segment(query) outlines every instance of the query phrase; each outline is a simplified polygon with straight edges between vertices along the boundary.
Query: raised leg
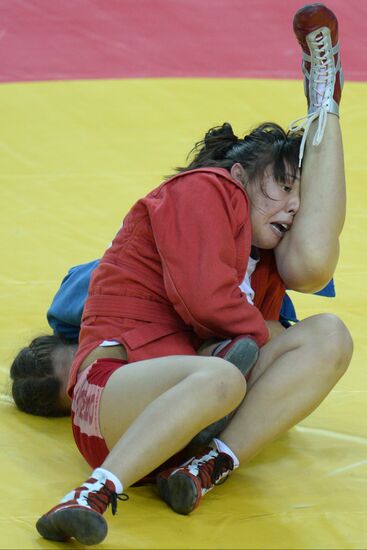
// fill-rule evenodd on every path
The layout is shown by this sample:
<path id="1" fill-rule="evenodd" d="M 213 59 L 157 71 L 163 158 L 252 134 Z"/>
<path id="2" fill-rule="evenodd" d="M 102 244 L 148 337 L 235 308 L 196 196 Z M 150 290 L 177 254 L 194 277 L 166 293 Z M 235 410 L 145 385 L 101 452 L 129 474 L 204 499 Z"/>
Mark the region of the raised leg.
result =
<path id="1" fill-rule="evenodd" d="M 338 32 L 338 22 L 333 12 L 321 4 L 312 4 L 299 9 L 294 18 L 294 32 L 302 50 L 305 90 L 309 113 L 290 126 L 292 132 L 304 128 L 304 136 L 299 157 L 302 163 L 301 184 L 301 203 L 292 227 L 275 251 L 279 271 L 288 288 L 304 292 L 313 292 L 319 290 L 332 278 L 339 256 L 339 236 L 345 220 L 346 199 L 343 148 L 339 120 L 339 111 L 343 82 L 343 76 L 341 68 Z"/>

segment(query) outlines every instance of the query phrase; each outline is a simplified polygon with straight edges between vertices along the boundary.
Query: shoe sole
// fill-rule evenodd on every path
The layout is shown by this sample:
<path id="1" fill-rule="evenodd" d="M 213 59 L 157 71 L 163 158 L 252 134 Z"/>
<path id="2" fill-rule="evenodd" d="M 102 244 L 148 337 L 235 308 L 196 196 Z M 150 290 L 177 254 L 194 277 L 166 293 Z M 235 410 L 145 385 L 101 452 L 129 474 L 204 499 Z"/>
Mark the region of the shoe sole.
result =
<path id="1" fill-rule="evenodd" d="M 224 358 L 236 366 L 240 370 L 244 377 L 248 374 L 255 364 L 258 358 L 259 353 L 259 349 L 256 343 L 252 339 L 248 338 L 240 340 L 234 344 L 232 348 L 228 351 Z"/>
<path id="2" fill-rule="evenodd" d="M 259 349 L 256 343 L 250 338 L 244 338 L 235 343 L 225 356 L 224 359 L 235 365 L 245 377 L 249 373 L 256 363 L 259 353 Z M 197 446 L 206 446 L 211 442 L 213 438 L 217 436 L 226 428 L 232 417 L 235 411 L 234 412 L 206 427 L 193 438 L 190 444 Z"/>
<path id="3" fill-rule="evenodd" d="M 165 502 L 169 504 L 169 495 L 168 478 L 163 478 L 158 475 L 156 481 L 156 485 L 160 498 Z"/>
<path id="4" fill-rule="evenodd" d="M 166 502 L 168 503 L 175 512 L 183 515 L 187 515 L 193 511 L 198 506 L 200 499 L 198 489 L 194 480 L 187 475 L 177 472 L 179 473 L 171 475 L 168 479 L 165 495 L 167 498 Z"/>
<path id="5" fill-rule="evenodd" d="M 102 542 L 106 536 L 108 528 L 105 519 L 99 514 L 90 510 L 79 508 L 65 508 L 43 516 L 37 521 L 36 526 L 37 530 L 41 536 L 47 539 L 55 541 L 65 542 L 72 537 L 82 544 L 87 545 L 93 545 Z"/>

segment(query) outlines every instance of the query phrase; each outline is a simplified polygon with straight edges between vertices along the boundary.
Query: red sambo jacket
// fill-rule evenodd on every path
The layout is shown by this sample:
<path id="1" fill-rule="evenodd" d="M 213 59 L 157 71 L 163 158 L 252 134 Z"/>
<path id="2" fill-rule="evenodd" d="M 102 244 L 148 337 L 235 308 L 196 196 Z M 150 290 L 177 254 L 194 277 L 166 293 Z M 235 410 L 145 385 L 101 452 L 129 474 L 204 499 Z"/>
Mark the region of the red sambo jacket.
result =
<path id="1" fill-rule="evenodd" d="M 249 200 L 243 188 L 225 169 L 203 168 L 179 174 L 166 181 L 134 205 L 124 220 L 123 225 L 92 275 L 87 302 L 83 314 L 79 349 L 73 364 L 69 386 L 70 392 L 75 382 L 78 368 L 87 354 L 104 340 L 131 341 L 133 345 L 143 345 L 146 338 L 156 338 L 181 330 L 190 330 L 201 340 L 213 337 L 222 338 L 244 334 L 250 335 L 260 347 L 268 340 L 268 331 L 264 320 L 278 319 L 284 291 L 284 286 L 277 272 L 272 251 L 261 251 L 261 259 L 252 277 L 252 286 L 255 292 L 255 306 L 249 303 L 239 287 L 244 278 L 250 254 L 252 234 L 249 213 Z M 132 330 L 127 330 L 129 320 L 147 321 Z"/>

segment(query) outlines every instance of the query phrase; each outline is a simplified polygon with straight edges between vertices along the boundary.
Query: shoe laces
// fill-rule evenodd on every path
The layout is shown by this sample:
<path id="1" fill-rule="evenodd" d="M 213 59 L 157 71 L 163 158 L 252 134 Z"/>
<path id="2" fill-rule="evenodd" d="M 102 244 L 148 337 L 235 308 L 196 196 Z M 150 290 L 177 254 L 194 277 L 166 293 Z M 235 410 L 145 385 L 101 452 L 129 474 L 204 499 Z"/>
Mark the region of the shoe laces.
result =
<path id="1" fill-rule="evenodd" d="M 339 47 L 338 43 L 333 49 L 328 43 L 331 39 L 330 34 L 324 32 L 322 28 L 319 33 L 314 38 L 310 38 L 308 42 L 311 53 L 312 51 L 313 67 L 315 75 L 313 80 L 314 98 L 318 97 L 319 99 L 314 106 L 321 108 L 325 105 L 330 98 L 330 94 L 334 87 L 335 73 L 339 68 L 339 61 L 337 67 L 335 67 L 334 59 L 334 55 L 339 53 Z"/>
<path id="2" fill-rule="evenodd" d="M 223 474 L 228 474 L 233 468 L 233 462 L 232 458 L 227 455 L 223 453 L 220 453 L 215 461 L 214 467 L 212 475 L 212 481 L 214 485 L 218 485 L 224 483 L 229 475 L 223 476 Z"/>
<path id="3" fill-rule="evenodd" d="M 100 489 L 92 491 L 85 497 L 87 502 L 89 506 L 95 509 L 102 515 L 111 503 L 112 514 L 115 515 L 117 511 L 117 500 L 124 501 L 129 499 L 128 495 L 124 493 L 118 494 L 114 491 L 110 489 L 105 482 Z"/>
<path id="4" fill-rule="evenodd" d="M 336 73 L 340 70 L 339 43 L 330 49 L 328 42 L 332 38 L 320 28 L 320 32 L 314 37 L 307 40 L 312 57 L 303 52 L 303 71 L 309 85 L 308 96 L 313 98 L 313 105 L 317 110 L 294 120 L 289 126 L 289 132 L 295 133 L 303 129 L 304 131 L 300 147 L 299 158 L 299 167 L 301 167 L 307 137 L 312 124 L 316 119 L 320 119 L 312 143 L 314 146 L 318 146 L 321 142 L 323 138 L 327 121 L 328 105 L 330 98 L 334 91 L 335 77 Z M 306 62 L 312 63 L 311 71 L 313 72 L 313 79 L 305 66 Z M 338 62 L 335 67 L 334 56 L 338 54 Z"/>
<path id="5" fill-rule="evenodd" d="M 199 478 L 204 489 L 209 489 L 214 486 L 224 482 L 229 471 L 233 470 L 233 461 L 231 457 L 224 453 L 218 453 L 212 449 L 202 457 L 194 460 L 189 465 L 189 471 L 193 473 L 192 469 L 197 470 L 196 474 Z"/>

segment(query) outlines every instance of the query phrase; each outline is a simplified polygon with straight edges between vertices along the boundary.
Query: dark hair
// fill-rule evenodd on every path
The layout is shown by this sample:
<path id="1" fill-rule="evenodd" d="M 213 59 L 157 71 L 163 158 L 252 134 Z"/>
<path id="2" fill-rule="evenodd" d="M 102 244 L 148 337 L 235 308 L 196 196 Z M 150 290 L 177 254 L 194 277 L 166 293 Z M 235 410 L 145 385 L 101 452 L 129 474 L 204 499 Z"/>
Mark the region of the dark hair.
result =
<path id="1" fill-rule="evenodd" d="M 12 382 L 12 395 L 16 405 L 20 410 L 34 415 L 50 417 L 57 417 L 69 414 L 66 410 L 62 408 L 60 401 L 60 395 L 61 381 L 55 376 L 52 360 L 52 354 L 57 348 L 66 344 L 71 343 L 57 335 L 45 335 L 33 339 L 29 346 L 25 347 L 19 351 L 12 364 L 10 370 L 10 375 Z"/>
<path id="2" fill-rule="evenodd" d="M 277 124 L 269 122 L 264 123 L 254 129 L 243 138 L 238 138 L 233 132 L 231 125 L 226 122 L 221 126 L 214 127 L 207 132 L 203 140 L 195 144 L 194 148 L 190 151 L 189 156 L 194 155 L 193 160 L 185 167 L 179 167 L 175 170 L 179 173 L 202 167 L 218 167 L 230 170 L 235 163 L 240 163 L 246 171 L 250 180 L 261 179 L 268 167 L 272 167 L 274 177 L 277 182 L 284 182 L 290 178 L 294 179 L 298 171 L 299 153 L 303 132 L 287 133 Z"/>

